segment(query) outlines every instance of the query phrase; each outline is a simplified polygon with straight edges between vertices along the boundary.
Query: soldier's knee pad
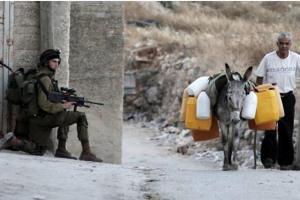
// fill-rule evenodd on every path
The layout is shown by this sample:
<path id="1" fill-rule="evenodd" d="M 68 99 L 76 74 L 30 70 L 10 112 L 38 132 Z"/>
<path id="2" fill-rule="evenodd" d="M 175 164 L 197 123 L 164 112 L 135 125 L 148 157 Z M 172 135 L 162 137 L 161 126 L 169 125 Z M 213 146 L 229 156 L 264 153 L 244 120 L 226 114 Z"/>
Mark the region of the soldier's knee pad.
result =
<path id="1" fill-rule="evenodd" d="M 81 112 L 83 113 L 80 113 L 80 115 L 78 119 L 77 126 L 83 126 L 88 127 L 88 123 L 87 120 L 85 113 Z"/>

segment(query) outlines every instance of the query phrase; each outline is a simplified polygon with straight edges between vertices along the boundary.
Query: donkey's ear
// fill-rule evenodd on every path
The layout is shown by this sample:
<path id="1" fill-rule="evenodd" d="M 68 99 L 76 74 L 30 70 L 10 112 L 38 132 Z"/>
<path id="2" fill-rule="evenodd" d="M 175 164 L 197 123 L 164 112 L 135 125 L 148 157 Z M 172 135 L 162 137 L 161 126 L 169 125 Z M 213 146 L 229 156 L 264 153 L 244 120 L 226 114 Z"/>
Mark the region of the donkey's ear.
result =
<path id="1" fill-rule="evenodd" d="M 230 67 L 226 62 L 225 64 L 226 72 L 226 76 L 228 81 L 232 81 L 233 80 L 231 71 Z"/>
<path id="2" fill-rule="evenodd" d="M 244 74 L 243 81 L 246 82 L 248 81 L 251 75 L 253 67 L 252 66 L 250 67 L 246 70 Z"/>

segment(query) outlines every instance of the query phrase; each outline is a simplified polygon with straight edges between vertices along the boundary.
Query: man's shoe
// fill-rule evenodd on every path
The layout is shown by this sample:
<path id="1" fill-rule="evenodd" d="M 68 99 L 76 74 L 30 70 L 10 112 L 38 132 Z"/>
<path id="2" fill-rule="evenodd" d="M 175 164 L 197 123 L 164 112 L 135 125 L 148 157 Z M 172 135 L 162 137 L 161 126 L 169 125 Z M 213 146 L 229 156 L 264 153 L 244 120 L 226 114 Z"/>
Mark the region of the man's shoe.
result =
<path id="1" fill-rule="evenodd" d="M 103 162 L 103 159 L 101 158 L 96 157 L 96 155 L 94 155 L 94 154 L 90 152 L 86 153 L 87 152 L 82 152 L 79 158 L 79 160 L 89 161 L 98 162 Z"/>
<path id="2" fill-rule="evenodd" d="M 5 149 L 11 147 L 19 148 L 20 144 L 19 146 L 19 142 L 18 140 L 14 135 L 12 132 L 8 132 L 10 133 L 7 133 L 4 137 L 0 139 L 0 150 Z"/>
<path id="3" fill-rule="evenodd" d="M 71 153 L 66 150 L 62 149 L 57 149 L 55 155 L 55 157 L 70 159 L 78 160 L 77 159 L 77 158 L 73 156 L 72 155 Z"/>
<path id="4" fill-rule="evenodd" d="M 280 170 L 286 171 L 290 170 L 289 169 L 288 165 L 280 165 Z"/>
<path id="5" fill-rule="evenodd" d="M 273 163 L 273 160 L 269 158 L 266 158 L 263 162 L 264 167 L 268 169 L 272 167 Z"/>

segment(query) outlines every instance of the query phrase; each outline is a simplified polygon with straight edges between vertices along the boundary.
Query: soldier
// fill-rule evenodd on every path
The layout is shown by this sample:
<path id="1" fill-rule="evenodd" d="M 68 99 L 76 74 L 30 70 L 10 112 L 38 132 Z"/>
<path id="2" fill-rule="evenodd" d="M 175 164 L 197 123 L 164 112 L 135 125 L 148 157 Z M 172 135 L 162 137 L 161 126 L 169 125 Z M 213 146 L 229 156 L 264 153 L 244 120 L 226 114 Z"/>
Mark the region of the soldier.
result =
<path id="1" fill-rule="evenodd" d="M 36 105 L 39 110 L 39 115 L 30 118 L 29 125 L 29 139 L 19 139 L 15 137 L 13 133 L 8 133 L 5 137 L 0 140 L 0 149 L 11 148 L 17 149 L 34 155 L 43 155 L 47 149 L 47 144 L 51 134 L 52 128 L 59 127 L 57 137 L 59 141 L 55 156 L 64 158 L 77 159 L 69 153 L 66 148 L 66 142 L 68 138 L 68 126 L 77 123 L 77 128 L 78 138 L 81 142 L 82 146 L 82 152 L 79 158 L 81 160 L 99 162 L 103 162 L 103 159 L 98 157 L 91 152 L 89 143 L 88 124 L 85 113 L 81 112 L 65 111 L 70 109 L 75 102 L 55 103 L 48 101 L 47 96 L 47 92 L 52 91 L 59 91 L 57 81 L 53 78 L 61 61 L 59 50 L 49 49 L 42 53 L 40 57 L 39 70 L 36 76 L 37 80 L 37 101 Z"/>

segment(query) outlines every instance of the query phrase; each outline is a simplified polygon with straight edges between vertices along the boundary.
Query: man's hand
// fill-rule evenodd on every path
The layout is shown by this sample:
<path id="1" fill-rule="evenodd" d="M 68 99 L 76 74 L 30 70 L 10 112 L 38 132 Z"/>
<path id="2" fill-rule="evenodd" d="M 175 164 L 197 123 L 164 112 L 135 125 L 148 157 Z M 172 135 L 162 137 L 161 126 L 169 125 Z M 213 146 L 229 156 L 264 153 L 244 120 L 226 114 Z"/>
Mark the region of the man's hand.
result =
<path id="1" fill-rule="evenodd" d="M 63 109 L 70 109 L 74 103 L 75 104 L 77 103 L 75 102 L 66 102 L 62 104 Z"/>

